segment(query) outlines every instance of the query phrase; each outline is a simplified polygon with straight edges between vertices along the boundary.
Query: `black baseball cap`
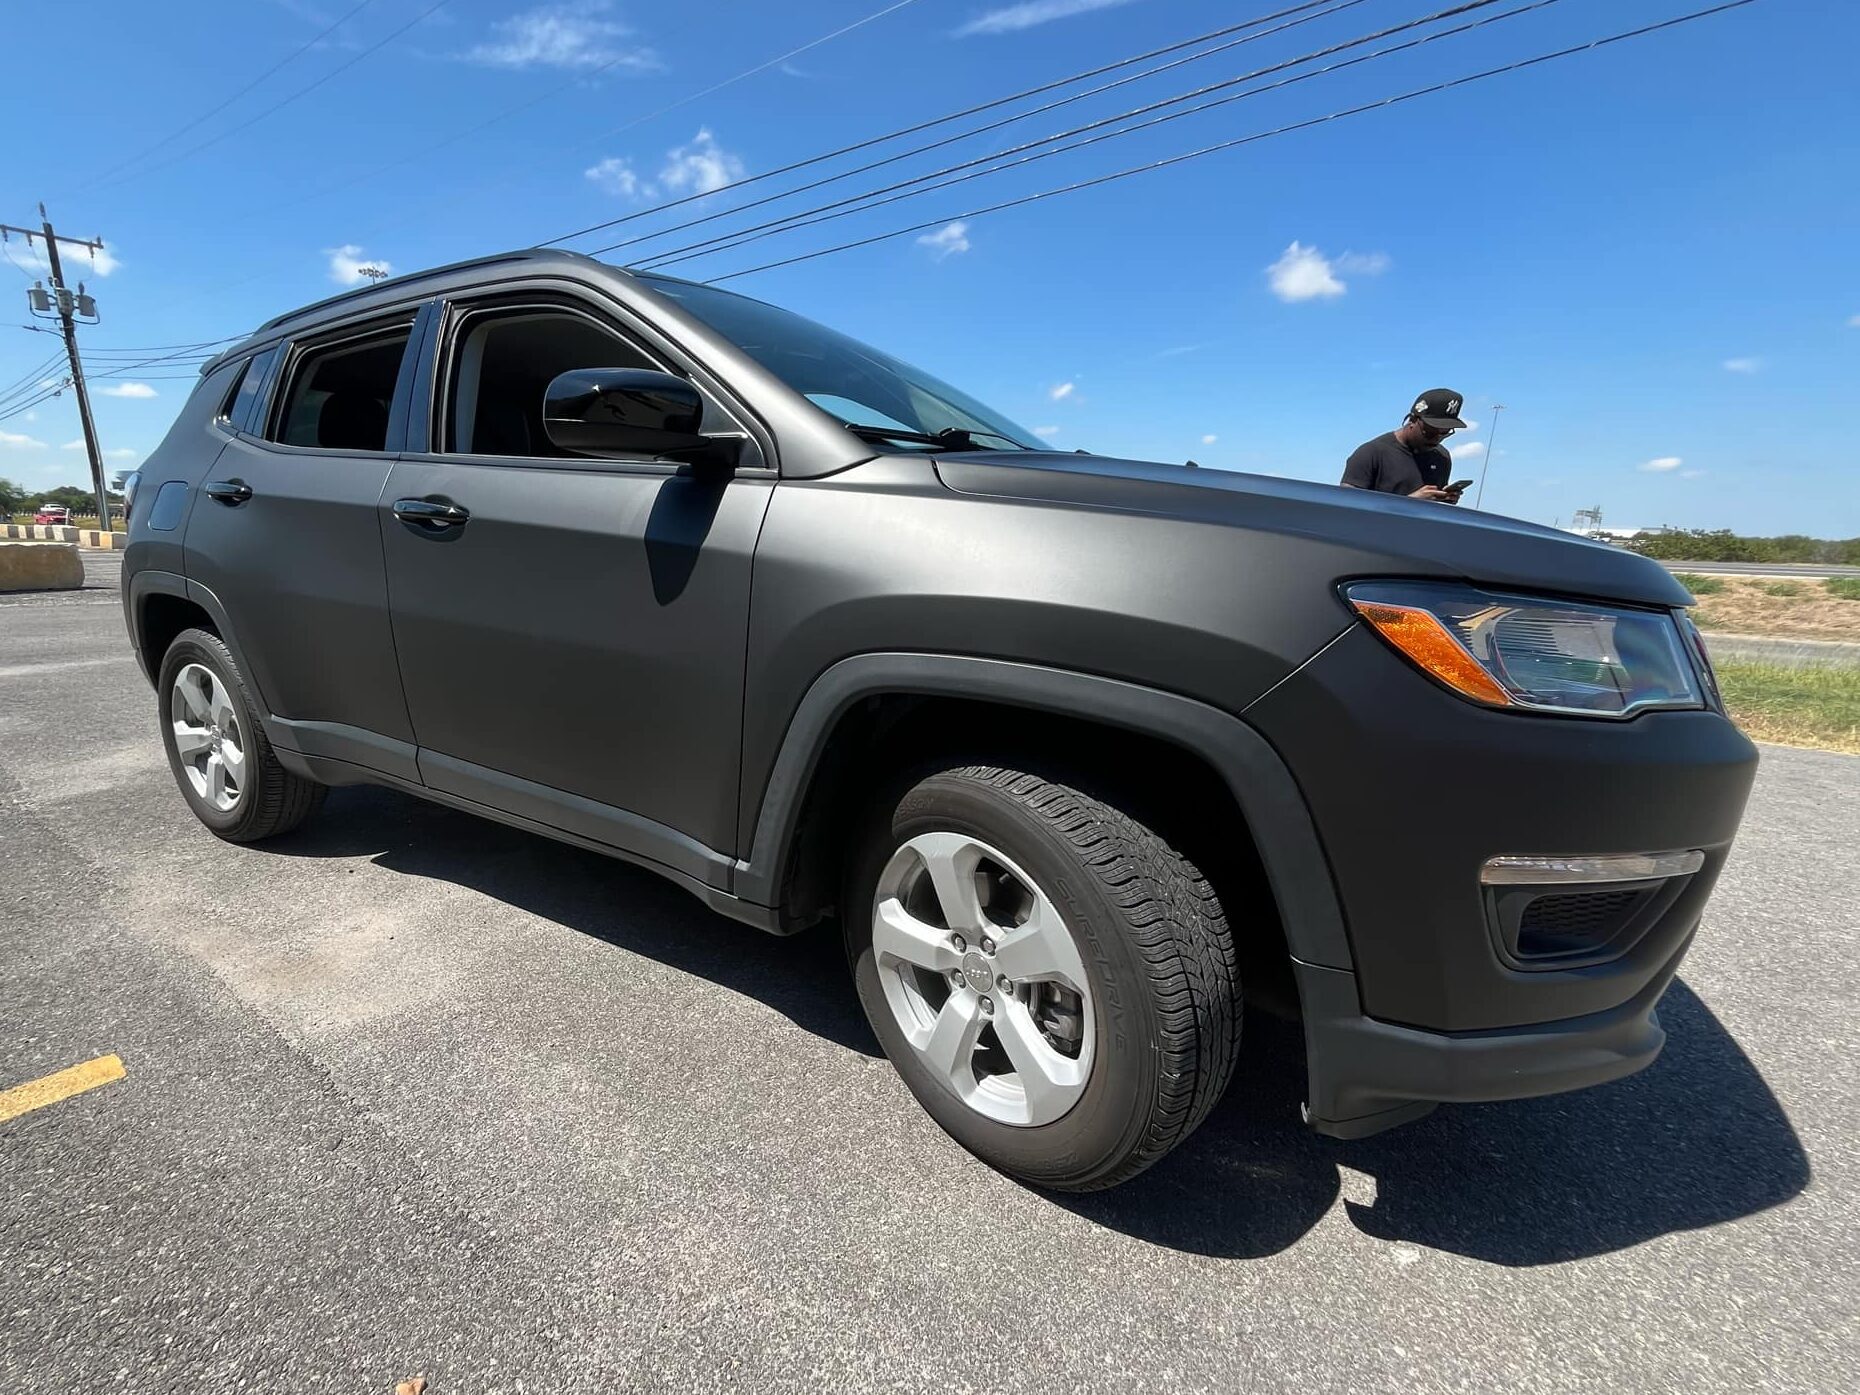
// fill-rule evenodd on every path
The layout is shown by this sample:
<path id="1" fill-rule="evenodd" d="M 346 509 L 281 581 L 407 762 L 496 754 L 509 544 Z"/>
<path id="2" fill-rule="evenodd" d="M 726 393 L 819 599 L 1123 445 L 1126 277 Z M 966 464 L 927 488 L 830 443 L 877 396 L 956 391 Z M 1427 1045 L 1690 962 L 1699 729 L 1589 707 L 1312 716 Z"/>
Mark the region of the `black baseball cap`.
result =
<path id="1" fill-rule="evenodd" d="M 1458 415 L 1463 403 L 1462 394 L 1447 388 L 1429 389 L 1417 398 L 1409 412 L 1430 427 L 1441 430 L 1451 429 L 1455 430 L 1466 429 L 1466 424 Z"/>

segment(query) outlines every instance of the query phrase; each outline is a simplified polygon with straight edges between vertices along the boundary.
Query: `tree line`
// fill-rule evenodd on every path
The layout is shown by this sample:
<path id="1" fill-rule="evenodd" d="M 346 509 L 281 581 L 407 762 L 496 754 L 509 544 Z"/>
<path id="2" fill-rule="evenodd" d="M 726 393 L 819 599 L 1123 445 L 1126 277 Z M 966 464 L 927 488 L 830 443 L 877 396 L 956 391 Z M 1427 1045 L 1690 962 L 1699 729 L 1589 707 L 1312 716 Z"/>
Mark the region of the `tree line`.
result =
<path id="1" fill-rule="evenodd" d="M 1760 537 L 1739 535 L 1729 530 L 1702 530 L 1694 529 L 1642 535 L 1631 540 L 1627 546 L 1645 556 L 1664 561 L 1695 561 L 1772 563 L 1804 563 L 1828 565 L 1860 565 L 1860 538 L 1829 540 L 1799 535 Z"/>

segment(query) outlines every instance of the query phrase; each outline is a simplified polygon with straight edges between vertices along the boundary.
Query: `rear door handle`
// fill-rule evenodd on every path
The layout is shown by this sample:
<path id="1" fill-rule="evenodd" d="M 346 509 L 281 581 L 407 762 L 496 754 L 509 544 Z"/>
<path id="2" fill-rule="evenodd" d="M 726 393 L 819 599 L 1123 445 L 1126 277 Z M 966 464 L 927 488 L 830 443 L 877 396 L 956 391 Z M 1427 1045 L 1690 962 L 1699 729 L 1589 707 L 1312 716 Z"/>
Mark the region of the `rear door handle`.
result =
<path id="1" fill-rule="evenodd" d="M 403 498 L 393 502 L 392 509 L 396 519 L 427 531 L 441 532 L 461 527 L 470 519 L 469 511 L 457 505 L 416 498 Z"/>
<path id="2" fill-rule="evenodd" d="M 226 506 L 235 507 L 249 500 L 254 492 L 250 486 L 242 481 L 235 479 L 231 480 L 209 482 L 204 487 L 204 491 L 209 497 Z"/>

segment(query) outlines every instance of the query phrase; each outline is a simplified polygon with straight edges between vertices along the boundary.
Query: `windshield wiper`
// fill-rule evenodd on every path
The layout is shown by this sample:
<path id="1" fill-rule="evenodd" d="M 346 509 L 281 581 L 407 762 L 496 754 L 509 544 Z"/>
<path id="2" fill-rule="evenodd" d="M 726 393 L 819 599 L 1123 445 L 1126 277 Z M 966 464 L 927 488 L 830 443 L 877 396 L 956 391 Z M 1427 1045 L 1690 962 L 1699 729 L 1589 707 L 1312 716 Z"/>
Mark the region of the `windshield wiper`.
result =
<path id="1" fill-rule="evenodd" d="M 914 431 L 907 429 L 855 423 L 843 423 L 848 430 L 862 439 L 873 441 L 898 441 L 924 445 L 938 449 L 957 451 L 970 451 L 981 449 L 976 440 L 976 436 L 984 436 L 1005 442 L 1014 449 L 1023 450 L 1028 448 L 1006 436 L 984 431 L 974 432 L 964 428 L 948 427 L 934 434 Z"/>

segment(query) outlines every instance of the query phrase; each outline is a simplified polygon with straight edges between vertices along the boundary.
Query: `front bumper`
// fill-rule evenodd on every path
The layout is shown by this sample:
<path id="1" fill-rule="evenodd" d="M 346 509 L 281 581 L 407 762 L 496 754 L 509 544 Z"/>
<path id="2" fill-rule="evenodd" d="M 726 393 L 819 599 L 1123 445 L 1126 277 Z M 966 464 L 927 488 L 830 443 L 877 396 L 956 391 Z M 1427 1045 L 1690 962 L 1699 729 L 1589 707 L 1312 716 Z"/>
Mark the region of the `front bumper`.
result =
<path id="1" fill-rule="evenodd" d="M 1651 1063 L 1664 1041 L 1654 1008 L 1679 966 L 1730 848 L 1755 771 L 1756 750 L 1722 715 L 1709 711 L 1653 712 L 1620 722 L 1526 715 L 1482 709 L 1437 688 L 1360 626 L 1342 636 L 1245 714 L 1295 773 L 1330 870 L 1346 932 L 1347 957 L 1323 960 L 1292 947 L 1307 1031 L 1310 1121 L 1320 1132 L 1356 1137 L 1425 1113 L 1436 1102 L 1488 1101 L 1548 1094 L 1619 1078 Z M 1519 953 L 1517 887 L 1491 885 L 1487 863 L 1508 858 L 1601 858 L 1680 851 L 1699 854 L 1696 870 L 1668 878 L 1639 905 L 1621 935 L 1590 953 L 1553 953 L 1534 961 Z M 1595 887 L 1631 902 L 1632 889 L 1619 882 Z M 1529 895 L 1589 888 L 1523 888 Z"/>

